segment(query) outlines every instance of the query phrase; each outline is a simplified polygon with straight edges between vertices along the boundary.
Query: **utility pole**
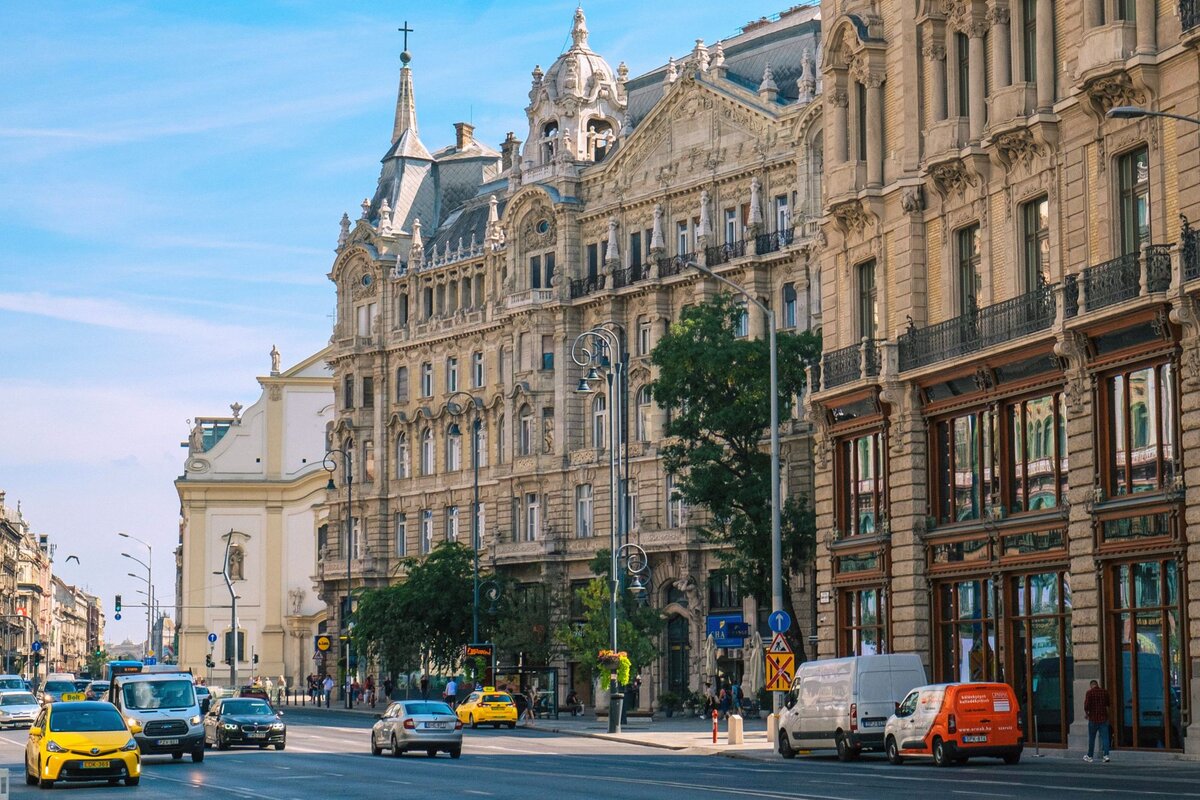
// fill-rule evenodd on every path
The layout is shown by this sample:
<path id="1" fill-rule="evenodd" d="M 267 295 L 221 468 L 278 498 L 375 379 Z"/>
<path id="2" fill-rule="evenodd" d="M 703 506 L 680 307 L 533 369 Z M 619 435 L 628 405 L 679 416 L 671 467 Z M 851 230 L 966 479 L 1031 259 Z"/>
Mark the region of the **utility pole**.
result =
<path id="1" fill-rule="evenodd" d="M 220 573 L 223 577 L 231 597 L 232 654 L 230 658 L 230 679 L 231 687 L 236 691 L 238 687 L 238 663 L 241 653 L 241 648 L 239 644 L 239 625 L 237 607 L 237 597 L 229 571 L 232 537 L 234 532 L 231 528 L 226 537 L 226 544 L 223 568 Z"/>

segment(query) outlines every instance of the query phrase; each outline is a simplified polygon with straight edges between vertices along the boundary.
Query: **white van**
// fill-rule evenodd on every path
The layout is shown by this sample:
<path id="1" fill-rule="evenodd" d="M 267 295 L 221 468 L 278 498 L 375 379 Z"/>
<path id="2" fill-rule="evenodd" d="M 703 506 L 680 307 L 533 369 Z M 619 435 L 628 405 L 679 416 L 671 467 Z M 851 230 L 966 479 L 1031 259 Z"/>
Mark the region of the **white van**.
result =
<path id="1" fill-rule="evenodd" d="M 792 759 L 798 750 L 836 748 L 839 758 L 844 761 L 854 760 L 863 750 L 884 751 L 884 732 L 887 721 L 911 689 L 926 683 L 925 669 L 917 654 L 886 654 L 813 661 L 800 664 L 778 722 L 777 748 L 781 756 Z"/>
<path id="2" fill-rule="evenodd" d="M 203 762 L 205 753 L 202 717 L 190 672 L 182 672 L 176 667 L 174 672 L 157 672 L 114 675 L 109 692 L 109 699 L 129 722 L 137 722 L 142 728 L 134 736 L 143 755 L 169 754 L 177 760 L 189 753 L 193 762 Z"/>

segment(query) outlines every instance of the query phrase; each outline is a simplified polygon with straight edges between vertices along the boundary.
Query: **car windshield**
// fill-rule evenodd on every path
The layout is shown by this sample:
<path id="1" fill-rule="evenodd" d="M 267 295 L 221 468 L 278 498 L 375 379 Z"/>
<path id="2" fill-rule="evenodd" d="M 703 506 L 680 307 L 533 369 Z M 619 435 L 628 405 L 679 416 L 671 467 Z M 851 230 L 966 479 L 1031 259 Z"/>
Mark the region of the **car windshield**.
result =
<path id="1" fill-rule="evenodd" d="M 155 681 L 138 681 L 126 683 L 122 690 L 123 704 L 127 709 L 187 708 L 196 704 L 192 681 L 184 679 Z"/>
<path id="2" fill-rule="evenodd" d="M 90 684 L 90 681 L 84 680 L 82 681 L 74 681 L 74 687 L 79 691 L 85 691 Z"/>
<path id="3" fill-rule="evenodd" d="M 89 732 L 125 730 L 125 723 L 115 708 L 94 706 L 85 708 L 73 707 L 75 704 L 67 704 L 61 707 L 56 705 L 50 716 L 49 727 L 51 732 Z"/>
<path id="4" fill-rule="evenodd" d="M 7 694 L 0 696 L 0 706 L 32 705 L 37 703 L 35 697 L 30 693 L 23 693 L 17 693 Z"/>
<path id="5" fill-rule="evenodd" d="M 512 703 L 511 697 L 505 694 L 488 694 L 483 696 L 481 702 L 486 703 Z"/>
<path id="6" fill-rule="evenodd" d="M 454 713 L 447 704 L 439 702 L 412 702 L 404 704 L 404 713 L 411 715 L 438 714 L 453 715 Z"/>
<path id="7" fill-rule="evenodd" d="M 92 683 L 89 687 L 90 690 L 95 693 L 104 693 L 108 691 L 110 685 L 107 683 Z"/>
<path id="8" fill-rule="evenodd" d="M 75 688 L 73 683 L 65 681 L 47 681 L 43 688 L 43 691 L 56 693 L 69 692 L 74 692 Z"/>
<path id="9" fill-rule="evenodd" d="M 221 708 L 222 713 L 236 715 L 272 715 L 273 711 L 267 703 L 261 701 L 247 700 L 229 700 L 224 703 Z"/>
<path id="10" fill-rule="evenodd" d="M 23 689 L 25 688 L 23 680 L 14 678 L 6 678 L 4 679 L 0 679 L 0 689 Z"/>

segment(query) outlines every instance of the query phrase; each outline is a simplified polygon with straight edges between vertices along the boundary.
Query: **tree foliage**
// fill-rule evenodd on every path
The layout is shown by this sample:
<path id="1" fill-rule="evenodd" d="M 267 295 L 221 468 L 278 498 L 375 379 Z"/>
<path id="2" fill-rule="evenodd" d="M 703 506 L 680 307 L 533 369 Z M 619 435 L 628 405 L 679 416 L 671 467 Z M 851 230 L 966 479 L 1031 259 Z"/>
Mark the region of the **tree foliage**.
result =
<path id="1" fill-rule="evenodd" d="M 554 618 L 557 600 L 544 585 L 538 584 L 534 587 L 522 587 L 512 580 L 502 580 L 501 591 L 495 615 L 481 613 L 481 628 L 505 658 L 515 658 L 518 653 L 523 654 L 526 665 L 548 665 L 555 653 Z"/>
<path id="2" fill-rule="evenodd" d="M 670 438 L 662 450 L 666 469 L 675 475 L 677 492 L 687 503 L 706 507 L 713 521 L 699 530 L 708 540 L 731 545 L 718 551 L 725 571 L 736 576 L 742 591 L 763 601 L 770 597 L 771 553 L 770 456 L 766 438 L 769 434 L 769 346 L 767 338 L 738 338 L 734 330 L 744 308 L 727 294 L 685 311 L 655 348 L 651 357 L 660 374 L 650 387 L 656 403 L 673 411 L 665 433 Z M 806 382 L 805 366 L 816 363 L 821 349 L 820 337 L 809 333 L 777 333 L 777 358 L 780 416 L 784 419 L 793 397 L 801 396 Z M 806 497 L 793 494 L 785 499 L 781 512 L 784 579 L 800 570 L 812 555 L 816 523 Z"/>

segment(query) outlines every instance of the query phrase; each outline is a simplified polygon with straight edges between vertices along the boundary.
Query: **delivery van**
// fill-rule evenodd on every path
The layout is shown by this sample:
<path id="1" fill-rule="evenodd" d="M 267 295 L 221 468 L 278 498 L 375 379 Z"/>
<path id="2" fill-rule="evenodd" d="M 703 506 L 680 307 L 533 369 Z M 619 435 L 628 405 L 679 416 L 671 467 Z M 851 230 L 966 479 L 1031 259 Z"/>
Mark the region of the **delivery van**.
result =
<path id="1" fill-rule="evenodd" d="M 965 763 L 972 757 L 1000 757 L 1007 764 L 1018 764 L 1023 748 L 1023 735 L 1019 710 L 1014 690 L 1008 685 L 1001 683 L 951 683 L 916 687 L 908 694 L 886 724 L 885 744 L 889 762 L 898 765 L 910 757 L 930 757 L 937 766 L 945 767 L 955 763 Z"/>
<path id="2" fill-rule="evenodd" d="M 199 703 L 194 689 L 193 676 L 174 667 L 174 672 L 148 672 L 115 676 L 110 684 L 109 699 L 130 723 L 136 722 L 142 730 L 134 735 L 143 755 L 169 754 L 177 760 L 189 753 L 193 762 L 202 762 L 205 754 L 204 731 Z"/>
<path id="3" fill-rule="evenodd" d="M 779 718 L 777 742 L 778 752 L 785 758 L 793 758 L 798 750 L 835 749 L 842 761 L 854 760 L 864 749 L 882 751 L 884 747 L 884 731 L 888 718 L 913 687 L 924 684 L 927 679 L 923 664 L 917 654 L 888 654 L 850 657 L 806 662 L 799 666 Z"/>

